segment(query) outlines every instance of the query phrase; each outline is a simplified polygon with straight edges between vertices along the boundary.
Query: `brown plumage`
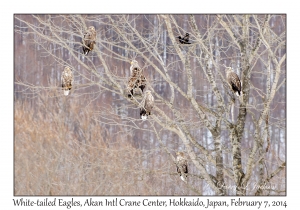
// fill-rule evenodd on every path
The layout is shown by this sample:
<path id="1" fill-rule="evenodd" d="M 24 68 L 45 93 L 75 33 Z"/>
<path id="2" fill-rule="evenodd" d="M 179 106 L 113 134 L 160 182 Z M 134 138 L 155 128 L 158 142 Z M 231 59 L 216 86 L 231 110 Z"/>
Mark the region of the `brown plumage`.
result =
<path id="1" fill-rule="evenodd" d="M 143 73 L 136 60 L 133 60 L 131 63 L 130 69 L 131 75 L 128 82 L 127 88 L 128 92 L 128 96 L 129 98 L 135 94 L 136 93 L 142 93 L 146 86 L 147 81 Z M 142 91 L 139 91 L 140 90 Z"/>
<path id="2" fill-rule="evenodd" d="M 92 51 L 96 42 L 96 32 L 94 26 L 90 26 L 86 31 L 84 34 L 83 41 L 82 39 L 83 45 L 83 51 L 84 55 L 88 55 L 89 51 Z"/>
<path id="3" fill-rule="evenodd" d="M 183 152 L 177 152 L 176 155 L 177 155 L 176 160 L 177 171 L 179 174 L 182 180 L 185 182 L 187 181 L 187 175 L 188 171 L 187 158 L 186 160 L 185 156 Z"/>
<path id="4" fill-rule="evenodd" d="M 226 67 L 226 74 L 227 80 L 234 93 L 236 93 L 237 96 L 240 96 L 241 90 L 241 83 L 239 78 L 237 74 L 233 71 L 231 67 Z"/>
<path id="5" fill-rule="evenodd" d="M 73 83 L 74 79 L 72 69 L 71 71 L 70 67 L 66 66 L 63 71 L 61 77 L 62 88 L 64 91 L 64 95 L 68 95 L 70 90 L 71 90 Z"/>
<path id="6" fill-rule="evenodd" d="M 140 113 L 140 117 L 142 120 L 146 120 L 147 119 L 149 115 L 151 115 L 152 108 L 154 107 L 154 97 L 152 95 L 150 90 L 147 90 L 145 93 L 145 94 L 141 103 Z"/>

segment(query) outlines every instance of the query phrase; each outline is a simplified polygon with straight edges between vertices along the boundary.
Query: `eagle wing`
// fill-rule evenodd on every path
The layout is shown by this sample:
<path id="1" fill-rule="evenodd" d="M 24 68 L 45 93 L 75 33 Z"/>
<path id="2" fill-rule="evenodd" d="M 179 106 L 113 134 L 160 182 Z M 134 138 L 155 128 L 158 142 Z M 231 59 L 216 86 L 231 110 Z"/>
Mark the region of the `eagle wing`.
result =
<path id="1" fill-rule="evenodd" d="M 146 96 L 144 107 L 147 111 L 147 112 L 151 112 L 152 109 L 154 105 L 154 99 L 152 95 L 153 94 L 149 94 L 149 96 L 147 93 L 147 98 Z"/>
<path id="2" fill-rule="evenodd" d="M 136 72 L 133 72 L 133 73 L 130 77 L 128 81 L 127 87 L 128 93 L 128 97 L 132 97 L 130 96 L 134 94 L 133 90 L 134 92 L 134 90 L 137 86 L 137 84 L 138 76 Z"/>
<path id="3" fill-rule="evenodd" d="M 90 44 L 91 36 L 89 31 L 87 30 L 84 34 L 84 36 L 83 41 L 86 46 L 88 46 Z"/>
<path id="4" fill-rule="evenodd" d="M 230 72 L 228 79 L 229 84 L 231 85 L 234 91 L 236 91 L 240 92 L 241 90 L 241 83 L 239 78 L 237 74 L 233 72 Z"/>
<path id="5" fill-rule="evenodd" d="M 188 173 L 187 162 L 187 160 L 185 158 L 181 157 L 180 157 L 178 161 L 177 171 L 180 173 Z"/>
<path id="6" fill-rule="evenodd" d="M 185 158 L 183 161 L 182 167 L 183 173 L 188 173 L 188 170 L 187 161 Z"/>
<path id="7" fill-rule="evenodd" d="M 142 91 L 143 93 L 143 91 L 146 87 L 147 81 L 145 76 L 141 73 L 139 82 L 138 86 Z"/>

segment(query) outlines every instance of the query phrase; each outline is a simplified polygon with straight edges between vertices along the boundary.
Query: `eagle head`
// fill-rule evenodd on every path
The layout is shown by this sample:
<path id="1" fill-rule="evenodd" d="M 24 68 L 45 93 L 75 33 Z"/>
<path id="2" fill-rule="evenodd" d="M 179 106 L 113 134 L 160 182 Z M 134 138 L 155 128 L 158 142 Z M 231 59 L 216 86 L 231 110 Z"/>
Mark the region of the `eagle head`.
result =
<path id="1" fill-rule="evenodd" d="M 66 70 L 71 70 L 71 71 L 73 70 L 69 68 L 71 67 L 67 66 L 63 69 Z"/>
<path id="2" fill-rule="evenodd" d="M 225 73 L 228 73 L 232 71 L 233 71 L 231 67 L 226 67 L 225 71 L 227 72 Z"/>
<path id="3" fill-rule="evenodd" d="M 184 155 L 184 153 L 180 151 L 178 151 L 177 150 L 176 155 L 179 156 L 183 157 Z"/>
<path id="4" fill-rule="evenodd" d="M 132 60 L 131 63 L 131 65 L 138 65 L 138 62 L 136 60 Z"/>

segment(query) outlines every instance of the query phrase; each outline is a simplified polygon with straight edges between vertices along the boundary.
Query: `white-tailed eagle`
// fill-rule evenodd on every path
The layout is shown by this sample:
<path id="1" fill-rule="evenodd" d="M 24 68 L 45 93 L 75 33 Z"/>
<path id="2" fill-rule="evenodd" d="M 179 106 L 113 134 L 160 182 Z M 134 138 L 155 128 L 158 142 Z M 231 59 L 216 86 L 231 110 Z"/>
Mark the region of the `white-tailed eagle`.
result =
<path id="1" fill-rule="evenodd" d="M 71 71 L 70 67 L 66 66 L 63 71 L 61 77 L 62 88 L 64 92 L 64 95 L 69 95 L 69 91 L 71 90 L 73 84 L 74 78 L 72 70 Z"/>
<path id="2" fill-rule="evenodd" d="M 144 89 L 146 88 L 146 82 L 147 82 L 142 70 L 139 66 L 137 61 L 135 60 L 134 59 L 131 63 L 130 70 L 131 75 L 130 76 L 127 87 L 128 92 L 128 96 L 129 98 L 137 93 L 138 93 L 142 94 Z"/>
<path id="3" fill-rule="evenodd" d="M 231 67 L 226 67 L 226 74 L 227 80 L 234 93 L 236 93 L 237 96 L 240 96 L 241 92 L 241 84 L 240 80 L 238 76 L 233 70 Z"/>
<path id="4" fill-rule="evenodd" d="M 96 32 L 94 26 L 90 26 L 86 31 L 84 34 L 83 41 L 82 39 L 83 45 L 83 51 L 84 55 L 88 55 L 89 51 L 92 51 L 96 42 Z"/>
<path id="5" fill-rule="evenodd" d="M 182 180 L 185 182 L 187 181 L 187 175 L 188 171 L 187 158 L 186 160 L 185 156 L 183 152 L 177 152 L 176 155 L 177 156 L 176 159 L 177 172 L 178 172 Z"/>
<path id="6" fill-rule="evenodd" d="M 145 94 L 141 103 L 140 113 L 140 117 L 142 120 L 146 120 L 147 119 L 150 114 L 151 116 L 151 111 L 154 106 L 154 97 L 152 95 L 150 90 L 147 90 L 145 93 Z"/>

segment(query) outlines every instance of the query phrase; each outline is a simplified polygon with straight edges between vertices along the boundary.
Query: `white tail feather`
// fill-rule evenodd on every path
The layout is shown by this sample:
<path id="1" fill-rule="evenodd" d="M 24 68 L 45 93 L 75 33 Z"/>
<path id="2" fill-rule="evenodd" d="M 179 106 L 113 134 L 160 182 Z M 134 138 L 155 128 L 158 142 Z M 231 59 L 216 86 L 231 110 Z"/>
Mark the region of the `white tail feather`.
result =
<path id="1" fill-rule="evenodd" d="M 236 95 L 239 96 L 240 96 L 238 92 L 239 91 L 236 91 Z"/>
<path id="2" fill-rule="evenodd" d="M 144 122 L 147 118 L 147 115 L 142 115 L 141 117 Z"/>
<path id="3" fill-rule="evenodd" d="M 186 182 L 186 180 L 184 176 L 182 175 L 180 175 L 182 181 Z"/>
<path id="4" fill-rule="evenodd" d="M 69 90 L 64 90 L 64 94 L 65 96 L 69 95 Z"/>

